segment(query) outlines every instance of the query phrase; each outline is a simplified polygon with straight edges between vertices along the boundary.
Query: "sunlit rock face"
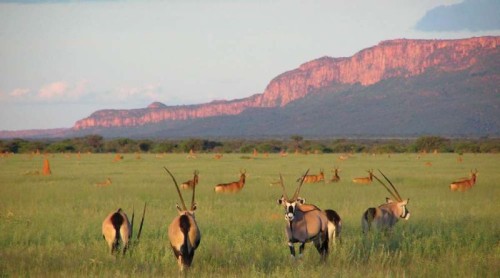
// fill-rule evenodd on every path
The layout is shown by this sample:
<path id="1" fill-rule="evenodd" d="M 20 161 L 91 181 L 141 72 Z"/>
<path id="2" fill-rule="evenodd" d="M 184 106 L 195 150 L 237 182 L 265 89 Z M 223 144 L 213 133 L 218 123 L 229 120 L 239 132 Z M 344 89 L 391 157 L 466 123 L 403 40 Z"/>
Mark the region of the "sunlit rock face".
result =
<path id="1" fill-rule="evenodd" d="M 196 105 L 170 106 L 157 102 L 150 104 L 147 108 L 127 110 L 100 110 L 83 119 L 76 122 L 73 129 L 78 130 L 97 127 L 127 127 L 138 126 L 170 120 L 181 120 L 201 118 L 224 115 L 236 115 L 248 108 L 255 107 L 277 107 L 284 106 L 293 101 L 302 98 L 311 92 L 334 83 L 343 84 L 360 84 L 364 86 L 372 85 L 384 79 L 396 77 L 406 78 L 421 74 L 429 69 L 446 72 L 462 70 L 472 66 L 478 62 L 478 56 L 499 52 L 497 46 L 500 41 L 500 37 L 479 37 L 475 38 L 456 40 L 411 40 L 403 39 L 384 41 L 375 46 L 363 50 L 350 57 L 338 58 L 324 57 L 302 64 L 299 68 L 283 73 L 272 80 L 262 94 L 257 94 L 246 98 L 227 101 L 214 101 L 209 103 Z"/>

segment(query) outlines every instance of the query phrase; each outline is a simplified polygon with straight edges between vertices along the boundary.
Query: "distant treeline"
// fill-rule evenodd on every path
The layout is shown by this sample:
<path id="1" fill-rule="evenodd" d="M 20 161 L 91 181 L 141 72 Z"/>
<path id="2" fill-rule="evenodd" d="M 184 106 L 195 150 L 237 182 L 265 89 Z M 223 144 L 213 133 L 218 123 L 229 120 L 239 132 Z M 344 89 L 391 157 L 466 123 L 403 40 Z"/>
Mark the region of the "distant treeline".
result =
<path id="1" fill-rule="evenodd" d="M 208 140 L 195 138 L 179 140 L 158 140 L 122 138 L 114 139 L 106 139 L 99 135 L 90 135 L 84 137 L 56 140 L 28 140 L 22 139 L 0 140 L 0 152 L 23 153 L 41 152 L 46 153 L 75 153 L 79 152 L 106 153 L 132 153 L 136 152 L 149 153 L 185 153 L 191 151 L 202 153 L 251 153 L 256 151 L 260 153 L 298 152 L 305 153 L 382 153 L 431 152 L 464 153 L 500 153 L 500 138 L 466 139 L 452 139 L 435 136 L 425 136 L 414 139 L 336 139 L 306 140 L 301 135 L 296 135 L 284 140 L 267 139 L 257 140 L 233 139 L 229 140 Z"/>

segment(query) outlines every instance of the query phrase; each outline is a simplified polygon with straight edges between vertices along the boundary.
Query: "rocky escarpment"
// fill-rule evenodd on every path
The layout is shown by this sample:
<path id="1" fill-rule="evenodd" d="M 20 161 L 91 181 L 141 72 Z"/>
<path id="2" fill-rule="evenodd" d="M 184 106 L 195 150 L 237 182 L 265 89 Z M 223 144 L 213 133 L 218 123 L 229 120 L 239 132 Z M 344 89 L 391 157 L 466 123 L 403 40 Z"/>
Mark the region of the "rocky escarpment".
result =
<path id="1" fill-rule="evenodd" d="M 130 127 L 162 122 L 168 120 L 180 120 L 202 118 L 224 115 L 236 115 L 251 107 L 276 107 L 283 106 L 295 100 L 302 98 L 309 93 L 335 83 L 342 84 L 359 84 L 366 86 L 374 84 L 382 80 L 394 77 L 409 77 L 419 75 L 430 69 L 445 72 L 459 71 L 475 65 L 482 55 L 497 53 L 500 37 L 480 37 L 456 40 L 415 40 L 401 39 L 381 42 L 377 45 L 363 50 L 350 57 L 340 58 L 324 57 L 303 64 L 298 68 L 282 74 L 273 79 L 262 94 L 257 94 L 247 98 L 228 101 L 217 101 L 199 105 L 169 106 L 159 103 L 154 103 L 144 109 L 120 110 L 101 110 L 75 123 L 73 129 L 78 130 L 97 127 Z"/>

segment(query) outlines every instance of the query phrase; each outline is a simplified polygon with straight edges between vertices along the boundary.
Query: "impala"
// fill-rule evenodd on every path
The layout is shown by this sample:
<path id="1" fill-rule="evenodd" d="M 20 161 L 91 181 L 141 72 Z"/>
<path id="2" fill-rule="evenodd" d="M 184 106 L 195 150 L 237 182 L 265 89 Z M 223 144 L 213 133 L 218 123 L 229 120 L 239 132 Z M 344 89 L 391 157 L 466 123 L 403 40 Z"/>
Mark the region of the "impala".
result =
<path id="1" fill-rule="evenodd" d="M 449 187 L 451 191 L 465 191 L 471 188 L 475 185 L 477 178 L 477 176 L 478 172 L 476 168 L 475 171 L 472 171 L 471 169 L 471 177 L 469 178 L 463 178 L 457 181 L 452 182 Z"/>
<path id="2" fill-rule="evenodd" d="M 366 171 L 370 174 L 369 175 L 368 177 L 361 177 L 355 178 L 352 180 L 354 183 L 365 184 L 370 184 L 373 180 L 373 168 L 372 170 L 368 170 Z"/>
<path id="3" fill-rule="evenodd" d="M 198 178 L 199 171 L 197 170 L 196 169 L 193 173 L 193 179 L 186 181 L 181 184 L 181 188 L 184 189 L 191 189 L 195 187 L 198 184 L 199 180 L 199 176 Z"/>
<path id="4" fill-rule="evenodd" d="M 242 190 L 245 184 L 246 178 L 246 170 L 242 171 L 241 169 L 240 172 L 240 180 L 229 183 L 221 184 L 217 184 L 214 189 L 215 192 L 229 192 L 234 193 L 238 192 Z"/>
<path id="5" fill-rule="evenodd" d="M 112 184 L 112 181 L 108 176 L 105 181 L 100 182 L 96 183 L 96 186 L 99 187 L 104 187 L 108 186 Z"/>
<path id="6" fill-rule="evenodd" d="M 325 181 L 324 174 L 324 170 L 322 169 L 321 168 L 319 174 L 313 175 L 306 175 L 297 179 L 297 182 L 302 181 L 306 183 L 312 183 L 323 182 Z"/>
<path id="7" fill-rule="evenodd" d="M 223 158 L 223 154 L 218 153 L 214 155 L 214 159 L 218 160 L 222 158 Z"/>
<path id="8" fill-rule="evenodd" d="M 334 169 L 332 171 L 334 174 L 330 181 L 333 182 L 339 182 L 340 180 L 340 176 L 338 175 L 339 169 L 338 167 L 334 167 Z"/>

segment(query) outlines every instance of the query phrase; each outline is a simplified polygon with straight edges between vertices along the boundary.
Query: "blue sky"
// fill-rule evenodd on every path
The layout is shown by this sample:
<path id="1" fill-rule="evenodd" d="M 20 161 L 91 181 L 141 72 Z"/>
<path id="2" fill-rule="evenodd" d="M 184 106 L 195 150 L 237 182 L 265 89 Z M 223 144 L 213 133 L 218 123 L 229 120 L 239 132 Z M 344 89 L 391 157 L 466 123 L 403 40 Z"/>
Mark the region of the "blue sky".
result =
<path id="1" fill-rule="evenodd" d="M 170 105 L 195 104 L 214 100 L 243 98 L 263 91 L 272 78 L 305 62 L 324 56 L 345 57 L 385 40 L 401 38 L 418 39 L 447 39 L 500 34 L 499 0 L 428 0 L 414 1 L 400 0 L 306 1 L 286 0 L 279 1 L 249 0 L 181 1 L 0 1 L 0 130 L 14 130 L 70 127 L 77 121 L 100 109 L 144 108 L 155 100 Z"/>

